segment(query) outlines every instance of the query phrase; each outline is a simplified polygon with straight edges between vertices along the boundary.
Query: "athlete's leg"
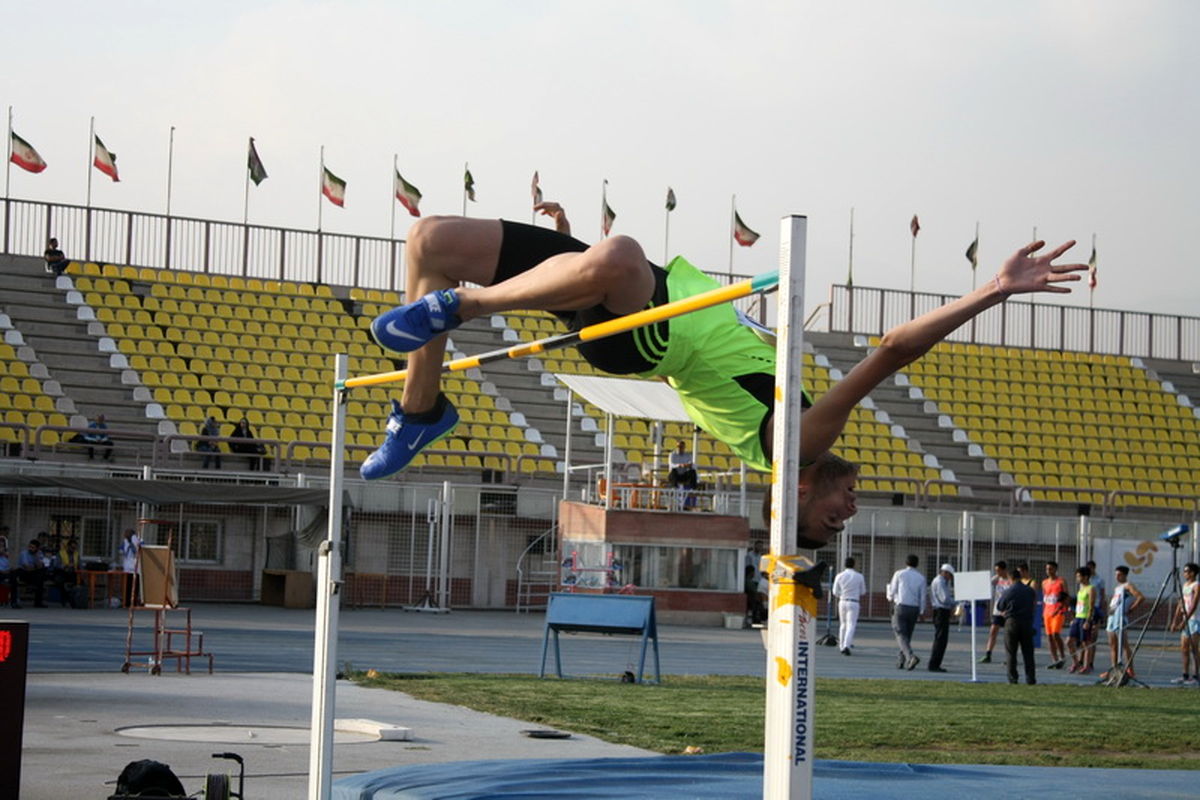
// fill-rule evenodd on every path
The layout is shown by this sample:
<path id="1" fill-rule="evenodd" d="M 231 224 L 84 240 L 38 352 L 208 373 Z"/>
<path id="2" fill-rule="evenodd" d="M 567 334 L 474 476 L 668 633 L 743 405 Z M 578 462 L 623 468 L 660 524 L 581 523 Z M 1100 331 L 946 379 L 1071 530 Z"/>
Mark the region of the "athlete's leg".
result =
<path id="1" fill-rule="evenodd" d="M 574 311 L 601 306 L 616 314 L 628 314 L 643 309 L 654 291 L 655 280 L 641 247 L 629 237 L 611 237 L 580 252 L 566 252 L 554 255 L 533 267 L 493 284 L 504 231 L 500 222 L 444 218 L 431 218 L 415 225 L 408 244 L 410 271 L 407 296 L 410 302 L 433 291 L 456 287 L 461 282 L 477 283 L 483 286 L 457 288 L 457 315 L 463 322 L 481 316 L 516 309 Z M 439 335 L 412 353 L 402 403 L 407 413 L 419 413 L 432 407 L 437 397 L 441 365 L 444 355 L 445 335 Z"/>
<path id="2" fill-rule="evenodd" d="M 410 303 L 432 292 L 457 286 L 462 282 L 489 284 L 494 277 L 502 243 L 502 229 L 500 220 L 483 220 L 455 217 L 425 217 L 412 226 L 406 245 L 407 278 L 406 285 L 406 298 Z M 409 356 L 407 377 L 403 387 L 402 406 L 408 413 L 421 413 L 432 408 L 438 395 L 440 385 L 441 365 L 444 358 L 446 335 L 439 335 Z"/>

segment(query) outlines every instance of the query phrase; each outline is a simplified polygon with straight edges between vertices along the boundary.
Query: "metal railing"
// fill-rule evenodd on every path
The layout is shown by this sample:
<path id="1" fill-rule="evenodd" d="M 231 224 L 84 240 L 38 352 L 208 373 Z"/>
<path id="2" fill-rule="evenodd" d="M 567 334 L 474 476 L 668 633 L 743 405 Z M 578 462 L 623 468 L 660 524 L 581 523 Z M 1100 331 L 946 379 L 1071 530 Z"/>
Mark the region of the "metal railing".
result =
<path id="1" fill-rule="evenodd" d="M 0 198 L 0 254 L 41 257 L 49 237 L 56 237 L 70 260 L 264 279 L 393 290 L 404 287 L 405 240 L 316 231 L 7 198 Z M 753 296 L 736 304 L 764 323 L 765 306 Z M 753 276 L 724 272 L 705 273 L 722 284 L 746 280 Z"/>
<path id="2" fill-rule="evenodd" d="M 1084 352 L 1191 361 L 1200 361 L 1200 317 L 1069 306 L 1014 300 L 1009 300 L 986 311 L 947 337 L 951 341 L 990 345 Z M 957 298 L 953 295 L 915 292 L 858 286 L 833 285 L 830 290 L 828 331 L 880 336 L 893 327 Z"/>
<path id="3" fill-rule="evenodd" d="M 48 238 L 56 237 L 71 260 L 246 277 L 396 290 L 403 282 L 403 240 L 248 224 L 14 199 L 2 199 L 0 253 L 41 257 Z"/>

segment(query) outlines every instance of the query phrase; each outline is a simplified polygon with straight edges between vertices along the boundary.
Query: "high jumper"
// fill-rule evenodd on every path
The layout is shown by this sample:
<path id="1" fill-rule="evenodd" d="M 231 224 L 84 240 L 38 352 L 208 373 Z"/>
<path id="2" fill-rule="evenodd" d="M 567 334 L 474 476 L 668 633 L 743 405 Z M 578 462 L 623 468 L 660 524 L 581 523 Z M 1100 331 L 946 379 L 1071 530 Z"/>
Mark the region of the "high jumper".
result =
<path id="1" fill-rule="evenodd" d="M 385 349 L 410 353 L 403 393 L 387 420 L 385 440 L 361 465 L 362 477 L 376 480 L 403 470 L 424 447 L 451 433 L 459 414 L 439 388 L 447 333 L 472 318 L 514 310 L 546 310 L 574 330 L 711 290 L 719 285 L 680 256 L 663 267 L 650 263 L 635 239 L 615 235 L 590 246 L 570 235 L 570 223 L 558 203 L 540 203 L 534 209 L 554 219 L 555 230 L 507 221 L 451 217 L 424 217 L 412 227 L 408 240 L 406 297 L 419 299 L 379 315 L 371 324 L 372 337 Z M 776 351 L 740 320 L 730 304 L 722 304 L 579 345 L 581 356 L 600 371 L 660 378 L 675 389 L 692 421 L 725 444 L 752 469 L 770 471 Z M 1052 263 L 1076 243 L 1073 239 L 1041 255 L 1045 242 L 1038 240 L 1017 250 L 981 288 L 887 331 L 879 345 L 814 403 L 805 398 L 799 455 L 802 465 L 797 535 L 799 547 L 820 548 L 856 513 L 855 485 L 858 467 L 829 453 L 844 428 L 854 407 L 884 380 L 917 359 L 961 325 L 1014 294 L 1038 292 L 1067 293 L 1087 265 Z"/>

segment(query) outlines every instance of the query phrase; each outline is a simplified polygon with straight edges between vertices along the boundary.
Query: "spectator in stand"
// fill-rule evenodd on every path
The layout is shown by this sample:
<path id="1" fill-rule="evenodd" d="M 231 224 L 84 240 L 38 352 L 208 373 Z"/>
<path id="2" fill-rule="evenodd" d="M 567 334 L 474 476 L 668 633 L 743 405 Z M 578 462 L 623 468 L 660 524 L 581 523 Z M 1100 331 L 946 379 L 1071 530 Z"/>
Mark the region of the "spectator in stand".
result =
<path id="1" fill-rule="evenodd" d="M 1070 598 L 1065 580 L 1058 575 L 1058 563 L 1050 560 L 1045 566 L 1046 577 L 1041 584 L 1043 599 L 1043 625 L 1049 645 L 1051 661 L 1046 669 L 1061 669 L 1065 666 L 1066 650 L 1061 634 L 1066 619 L 1070 612 Z"/>
<path id="2" fill-rule="evenodd" d="M 62 275 L 67 269 L 69 264 L 56 238 L 50 238 L 44 253 L 44 258 L 46 262 L 46 273 L 53 273 L 56 277 Z"/>
<path id="3" fill-rule="evenodd" d="M 1091 570 L 1085 566 L 1076 570 L 1077 590 L 1074 616 L 1068 634 L 1067 644 L 1073 663 L 1068 672 L 1086 674 L 1091 670 L 1087 663 L 1088 641 L 1092 638 L 1091 633 L 1094 617 L 1094 590 L 1090 584 Z"/>
<path id="4" fill-rule="evenodd" d="M 211 460 L 217 470 L 221 469 L 221 456 L 220 443 L 215 441 L 207 441 L 201 440 L 196 443 L 195 449 L 204 454 L 202 460 L 202 469 L 207 469 Z M 220 437 L 221 433 L 217 422 L 214 417 L 209 415 L 200 431 L 200 436 L 215 437 Z"/>
<path id="5" fill-rule="evenodd" d="M 72 535 L 64 539 L 56 555 L 52 579 L 58 590 L 62 607 L 70 606 L 70 594 L 78 583 L 78 573 L 81 568 L 81 560 L 76 537 Z"/>
<path id="6" fill-rule="evenodd" d="M 686 450 L 686 442 L 679 440 L 676 448 L 669 456 L 669 462 L 670 470 L 668 474 L 668 484 L 673 488 L 682 488 L 690 490 L 696 489 L 698 485 L 698 476 L 695 469 L 693 455 Z"/>
<path id="7" fill-rule="evenodd" d="M 886 597 L 893 605 L 893 629 L 899 648 L 897 668 L 912 671 L 920 662 L 919 657 L 914 654 L 911 647 L 911 637 L 917 621 L 925 609 L 927 587 L 923 576 L 916 570 L 919 560 L 916 555 L 911 554 L 906 557 L 906 567 L 895 572 L 886 590 Z"/>
<path id="8" fill-rule="evenodd" d="M 17 571 L 13 566 L 9 558 L 7 537 L 0 537 L 0 581 L 8 587 L 9 597 L 9 603 L 12 608 L 22 608 L 19 599 L 19 587 Z"/>
<path id="9" fill-rule="evenodd" d="M 1017 652 L 1019 647 L 1022 654 L 1027 685 L 1036 685 L 1036 671 L 1034 655 L 1033 636 L 1034 628 L 1033 624 L 1036 607 L 1036 591 L 1021 579 L 1012 581 L 997 603 L 997 611 L 1004 617 L 1006 661 L 1007 678 L 1010 684 L 1018 684 Z"/>
<path id="10" fill-rule="evenodd" d="M 861 596 L 866 593 L 865 578 L 855 568 L 855 558 L 847 557 L 844 563 L 844 569 L 834 578 L 831 591 L 838 602 L 838 613 L 839 621 L 838 644 L 839 651 L 846 656 L 851 655 L 857 624 L 861 609 Z"/>
<path id="11" fill-rule="evenodd" d="M 264 469 L 262 456 L 266 453 L 265 446 L 256 441 L 247 419 L 242 418 L 235 426 L 229 437 L 235 439 L 245 440 L 241 441 L 230 442 L 230 448 L 231 452 L 248 455 L 247 463 L 249 471 L 256 471 Z"/>
<path id="12" fill-rule="evenodd" d="M 1129 569 L 1126 565 L 1115 567 L 1114 590 L 1109 601 L 1109 610 L 1106 627 L 1108 637 L 1111 661 L 1110 670 L 1105 672 L 1101 677 L 1106 679 L 1115 675 L 1123 663 L 1125 676 L 1134 677 L 1132 661 L 1133 655 L 1126 631 L 1132 612 L 1145 602 L 1145 597 L 1128 579 Z"/>
<path id="13" fill-rule="evenodd" d="M 87 445 L 88 459 L 93 461 L 96 447 L 102 450 L 104 460 L 111 461 L 113 457 L 113 443 L 107 432 L 106 416 L 100 412 L 88 425 L 88 432 L 81 435 L 82 442 Z"/>
<path id="14" fill-rule="evenodd" d="M 946 563 L 941 566 L 939 573 L 932 581 L 930 587 L 930 601 L 932 609 L 934 636 L 928 668 L 930 672 L 947 672 L 941 665 L 948 642 L 948 636 L 950 621 L 955 606 L 954 589 L 954 571 L 952 565 Z"/>
<path id="15" fill-rule="evenodd" d="M 1200 684 L 1200 615 L 1196 612 L 1200 605 L 1200 565 L 1190 562 L 1183 566 L 1184 583 L 1182 587 L 1182 594 L 1172 620 L 1171 629 L 1180 631 L 1180 648 L 1182 660 L 1182 676 L 1172 680 L 1172 683 L 1193 686 Z"/>
<path id="16" fill-rule="evenodd" d="M 29 543 L 27 549 L 21 553 L 18 560 L 17 571 L 20 582 L 33 588 L 35 607 L 40 608 L 46 608 L 44 601 L 44 584 L 46 576 L 46 566 L 38 539 L 32 539 Z"/>
<path id="17" fill-rule="evenodd" d="M 127 528 L 124 532 L 122 541 L 119 548 L 122 570 L 127 576 L 124 582 L 124 596 L 123 601 L 126 606 L 134 606 L 137 596 L 137 582 L 138 554 L 142 545 L 142 541 L 133 528 Z"/>
<path id="18" fill-rule="evenodd" d="M 999 633 L 1005 626 L 1005 620 L 997 608 L 998 600 L 1013 582 L 1005 561 L 1001 560 L 994 564 L 994 573 L 991 579 L 992 587 L 992 618 L 984 654 L 979 663 L 991 663 L 993 650 Z"/>

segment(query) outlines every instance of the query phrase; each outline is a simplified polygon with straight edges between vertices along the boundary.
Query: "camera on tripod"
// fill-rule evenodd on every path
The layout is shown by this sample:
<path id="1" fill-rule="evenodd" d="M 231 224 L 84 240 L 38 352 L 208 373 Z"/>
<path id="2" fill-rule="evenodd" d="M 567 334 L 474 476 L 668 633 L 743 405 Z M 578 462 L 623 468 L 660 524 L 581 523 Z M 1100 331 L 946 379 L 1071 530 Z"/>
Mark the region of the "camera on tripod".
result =
<path id="1" fill-rule="evenodd" d="M 1173 547 L 1177 548 L 1181 546 L 1180 539 L 1189 532 L 1189 524 L 1183 523 L 1161 534 L 1159 539 L 1168 543 Z"/>

